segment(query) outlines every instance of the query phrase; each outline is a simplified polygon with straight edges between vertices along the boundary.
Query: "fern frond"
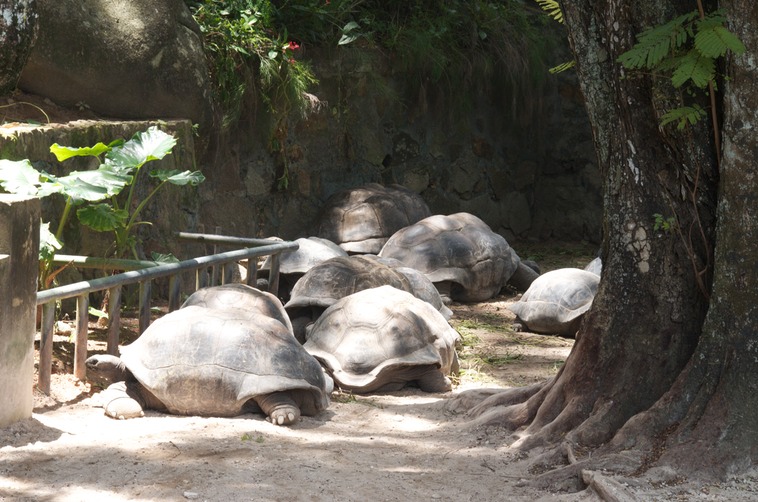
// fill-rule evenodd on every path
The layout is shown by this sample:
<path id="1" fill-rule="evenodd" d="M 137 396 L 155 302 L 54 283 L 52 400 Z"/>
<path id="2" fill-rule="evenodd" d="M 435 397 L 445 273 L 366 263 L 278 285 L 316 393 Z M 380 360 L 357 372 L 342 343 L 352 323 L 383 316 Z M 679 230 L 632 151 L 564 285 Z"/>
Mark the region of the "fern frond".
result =
<path id="1" fill-rule="evenodd" d="M 673 84 L 675 88 L 679 88 L 689 80 L 697 87 L 702 89 L 707 86 L 709 81 L 715 77 L 715 59 L 704 56 L 696 49 L 692 49 L 687 54 L 680 58 L 671 78 Z"/>
<path id="2" fill-rule="evenodd" d="M 560 6 L 556 0 L 535 0 L 535 2 L 539 4 L 542 10 L 544 11 L 557 22 L 562 23 L 564 22 L 563 14 L 562 10 Z"/>
<path id="3" fill-rule="evenodd" d="M 620 55 L 618 59 L 626 68 L 635 69 L 647 68 L 652 69 L 669 55 L 671 51 L 684 45 L 693 33 L 690 24 L 699 15 L 696 10 L 682 15 L 662 25 L 652 27 L 645 30 L 637 36 L 638 42 L 629 50 Z"/>
<path id="4" fill-rule="evenodd" d="M 571 61 L 565 62 L 551 68 L 548 69 L 549 73 L 554 74 L 560 73 L 574 67 L 576 63 L 577 62 L 573 60 Z"/>
<path id="5" fill-rule="evenodd" d="M 695 46 L 700 53 L 704 56 L 712 58 L 717 58 L 723 56 L 729 49 L 737 55 L 744 53 L 746 49 L 744 45 L 738 38 L 722 25 L 716 25 L 704 28 L 700 27 L 695 37 L 694 42 Z"/>
<path id="6" fill-rule="evenodd" d="M 661 127 L 674 122 L 677 122 L 677 129 L 682 130 L 687 126 L 696 124 L 700 120 L 706 117 L 706 111 L 696 104 L 692 106 L 687 106 L 673 109 L 663 115 L 660 123 Z"/>

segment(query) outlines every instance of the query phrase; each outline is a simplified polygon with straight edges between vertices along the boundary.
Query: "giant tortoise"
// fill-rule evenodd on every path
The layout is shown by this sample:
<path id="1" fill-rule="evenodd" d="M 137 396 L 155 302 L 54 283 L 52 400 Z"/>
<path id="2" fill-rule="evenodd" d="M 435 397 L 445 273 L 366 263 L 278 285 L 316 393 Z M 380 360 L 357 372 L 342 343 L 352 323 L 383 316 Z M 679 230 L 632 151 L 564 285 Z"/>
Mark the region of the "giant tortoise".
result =
<path id="1" fill-rule="evenodd" d="M 425 392 L 442 392 L 451 390 L 450 373 L 459 371 L 455 346 L 460 337 L 441 314 L 428 303 L 389 285 L 360 291 L 346 297 L 329 307 L 315 323 L 308 327 L 308 336 L 304 348 L 319 360 L 334 380 L 335 386 L 357 393 L 386 392 L 398 390 L 409 384 L 415 384 Z"/>
<path id="2" fill-rule="evenodd" d="M 319 317 L 324 310 L 342 298 L 358 291 L 384 285 L 390 285 L 406 291 L 411 291 L 411 284 L 404 275 L 388 266 L 379 262 L 368 255 L 354 255 L 329 259 L 312 268 L 298 280 L 292 290 L 290 299 L 284 306 L 292 322 L 296 338 L 301 342 L 305 342 L 305 327 Z"/>
<path id="3" fill-rule="evenodd" d="M 174 414 L 229 417 L 245 413 L 262 411 L 274 425 L 292 425 L 301 415 L 314 415 L 328 406 L 331 382 L 315 359 L 306 352 L 294 337 L 290 328 L 275 318 L 266 315 L 255 309 L 227 308 L 216 309 L 195 305 L 189 305 L 168 314 L 155 321 L 136 341 L 122 348 L 120 358 L 112 355 L 93 355 L 85 362 L 91 379 L 114 383 L 102 393 L 101 402 L 107 415 L 121 419 L 142 416 L 145 409 L 153 409 Z"/>
<path id="4" fill-rule="evenodd" d="M 391 235 L 401 228 L 412 224 L 432 214 L 427 205 L 418 194 L 400 185 L 385 186 L 375 183 L 371 183 L 364 186 L 345 190 L 333 194 L 326 202 L 319 217 L 318 235 L 338 244 L 349 253 L 376 254 Z"/>
<path id="5" fill-rule="evenodd" d="M 385 285 L 389 285 L 429 301 L 448 318 L 453 314 L 443 303 L 438 294 L 436 300 L 428 288 L 428 283 L 417 277 L 414 271 L 404 270 L 400 263 L 390 265 L 374 255 L 352 255 L 345 257 L 339 257 L 327 260 L 309 270 L 293 287 L 290 300 L 285 304 L 285 308 L 292 322 L 295 335 L 301 342 L 305 342 L 305 327 L 316 319 L 330 306 L 342 298 L 359 291 Z"/>
<path id="6" fill-rule="evenodd" d="M 490 229 L 481 219 L 469 213 L 462 212 L 450 215 L 433 215 L 400 230 L 390 237 L 380 252 L 379 257 L 393 258 L 424 273 L 437 287 L 441 295 L 455 301 L 468 302 L 484 301 L 495 296 L 520 267 L 520 259 L 504 238 Z"/>
<path id="7" fill-rule="evenodd" d="M 519 301 L 507 306 L 516 316 L 519 322 L 523 324 L 523 328 L 535 333 L 560 335 L 574 338 L 582 317 L 590 308 L 597 290 L 600 278 L 597 274 L 576 268 L 563 268 L 544 273 L 534 281 Z"/>

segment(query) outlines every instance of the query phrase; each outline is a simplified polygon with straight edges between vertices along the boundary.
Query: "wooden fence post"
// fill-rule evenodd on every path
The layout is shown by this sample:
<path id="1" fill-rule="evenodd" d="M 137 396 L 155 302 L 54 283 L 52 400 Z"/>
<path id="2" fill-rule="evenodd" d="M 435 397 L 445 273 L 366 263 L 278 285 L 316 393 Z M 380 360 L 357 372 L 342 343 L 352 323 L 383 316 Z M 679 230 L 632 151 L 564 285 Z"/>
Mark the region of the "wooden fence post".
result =
<path id="1" fill-rule="evenodd" d="M 36 316 L 36 299 L 38 268 L 40 209 L 39 199 L 32 197 L 0 194 L 0 427 L 31 417 L 33 404 L 34 339 Z"/>

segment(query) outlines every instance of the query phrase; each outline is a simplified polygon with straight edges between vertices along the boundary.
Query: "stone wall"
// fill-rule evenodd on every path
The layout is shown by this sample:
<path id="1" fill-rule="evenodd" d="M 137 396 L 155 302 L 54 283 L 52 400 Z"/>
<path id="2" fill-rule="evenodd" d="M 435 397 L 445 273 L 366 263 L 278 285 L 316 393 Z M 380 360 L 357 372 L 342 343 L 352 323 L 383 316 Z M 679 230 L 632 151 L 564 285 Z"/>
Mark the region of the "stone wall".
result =
<path id="1" fill-rule="evenodd" d="M 220 224 L 226 233 L 245 236 L 278 236 L 289 239 L 313 234 L 323 201 L 338 190 L 370 182 L 399 183 L 421 194 L 435 213 L 449 214 L 460 211 L 475 213 L 510 241 L 546 239 L 599 242 L 601 237 L 601 189 L 590 129 L 576 81 L 571 74 L 546 75 L 543 82 L 527 92 L 512 92 L 492 81 L 479 96 L 444 97 L 432 88 L 409 86 L 405 75 L 394 73 L 388 59 L 371 51 L 344 49 L 309 54 L 320 82 L 313 94 L 319 99 L 314 112 L 305 119 L 290 120 L 283 154 L 270 151 L 266 121 L 259 115 L 246 117 L 232 136 L 219 143 L 199 165 L 210 180 L 200 189 L 202 200 L 201 221 L 209 227 Z M 454 99 L 469 103 L 462 113 Z"/>
<path id="2" fill-rule="evenodd" d="M 187 256 L 173 239 L 174 231 L 221 228 L 223 233 L 247 237 L 275 236 L 290 239 L 314 234 L 323 202 L 336 191 L 370 182 L 399 183 L 421 194 L 434 213 L 447 214 L 462 211 L 474 213 L 513 243 L 524 240 L 555 240 L 600 242 L 602 209 L 601 189 L 590 129 L 580 94 L 572 74 L 549 75 L 527 92 L 509 90 L 498 82 L 489 82 L 474 96 L 449 96 L 430 86 L 409 85 L 408 76 L 395 71 L 386 56 L 362 49 L 343 48 L 308 54 L 320 83 L 314 90 L 314 111 L 306 118 L 290 118 L 283 150 L 271 152 L 268 118 L 260 103 L 232 132 L 199 137 L 199 143 L 211 145 L 200 158 L 195 159 L 190 122 L 181 121 L 166 122 L 180 137 L 180 143 L 168 160 L 178 169 L 201 169 L 208 180 L 197 189 L 171 187 L 144 213 L 156 226 L 142 228 L 146 251 L 171 252 L 180 257 Z M 148 122 L 79 121 L 7 131 L 0 140 L 0 156 L 6 159 L 29 158 L 55 174 L 76 168 L 73 160 L 59 166 L 49 152 L 51 142 L 79 147 L 130 135 L 147 127 Z M 67 252 L 102 256 L 110 238 L 71 226 L 66 235 Z M 43 201 L 43 215 L 55 215 L 54 201 Z"/>

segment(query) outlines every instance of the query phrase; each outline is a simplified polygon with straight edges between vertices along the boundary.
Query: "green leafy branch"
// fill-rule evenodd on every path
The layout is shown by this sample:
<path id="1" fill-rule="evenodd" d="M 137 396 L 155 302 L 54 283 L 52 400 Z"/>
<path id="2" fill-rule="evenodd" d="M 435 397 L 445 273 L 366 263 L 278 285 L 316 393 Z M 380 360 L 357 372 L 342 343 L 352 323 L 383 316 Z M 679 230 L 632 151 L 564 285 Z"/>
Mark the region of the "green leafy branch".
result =
<path id="1" fill-rule="evenodd" d="M 669 76 L 672 85 L 676 90 L 688 85 L 701 90 L 707 88 L 712 89 L 716 76 L 716 60 L 730 51 L 738 55 L 745 52 L 745 45 L 724 26 L 726 19 L 721 9 L 708 14 L 699 9 L 679 16 L 666 23 L 646 29 L 637 36 L 637 43 L 629 50 L 619 56 L 618 60 L 626 69 L 647 70 Z M 706 115 L 703 109 L 696 105 L 672 109 L 662 116 L 661 125 L 676 123 L 679 129 L 694 124 Z"/>
<path id="2" fill-rule="evenodd" d="M 668 77 L 674 89 L 684 89 L 689 96 L 707 88 L 710 101 L 710 113 L 717 166 L 719 161 L 721 149 L 715 89 L 715 81 L 717 77 L 716 60 L 730 52 L 739 55 L 745 52 L 745 45 L 725 27 L 726 18 L 722 9 L 706 14 L 701 0 L 697 0 L 697 10 L 681 15 L 664 24 L 649 28 L 638 35 L 636 44 L 629 50 L 619 56 L 618 61 L 627 69 L 651 71 Z M 710 253 L 706 256 L 705 264 L 700 266 L 694 248 L 691 235 L 685 236 L 684 231 L 677 225 L 674 217 L 665 219 L 659 214 L 655 214 L 655 228 L 668 232 L 676 231 L 688 252 L 698 285 L 705 298 L 710 298 L 704 279 L 710 267 Z M 660 127 L 675 123 L 680 130 L 697 123 L 708 114 L 695 102 L 669 110 L 661 116 Z M 700 170 L 699 165 L 692 186 L 688 191 L 694 208 L 695 220 L 691 226 L 696 226 L 705 249 L 710 249 L 699 217 L 697 193 Z"/>
<path id="3" fill-rule="evenodd" d="M 0 185 L 6 192 L 41 197 L 57 194 L 64 197 L 65 201 L 55 233 L 51 232 L 49 223 L 42 223 L 40 233 L 40 287 L 48 288 L 60 270 L 52 271 L 52 264 L 55 253 L 63 247 L 62 238 L 64 230 L 74 210 L 80 223 L 96 231 L 114 233 L 114 256 L 123 259 L 129 252 L 138 259 L 136 247 L 138 240 L 133 234 L 136 226 L 151 223 L 139 220 L 140 213 L 160 189 L 167 184 L 180 185 L 197 185 L 206 179 L 199 171 L 152 170 L 149 176 L 160 181 L 139 204 L 135 199 L 136 180 L 142 167 L 149 162 L 162 159 L 171 152 L 176 143 L 175 138 L 153 126 L 136 134 L 128 141 L 118 140 L 109 144 L 99 143 L 93 146 L 76 148 L 54 144 L 49 148 L 60 163 L 74 157 L 94 157 L 102 161 L 96 170 L 74 171 L 65 176 L 58 177 L 34 168 L 29 160 L 13 161 L 0 159 Z M 125 198 L 121 196 L 126 187 L 130 187 Z"/>
<path id="4" fill-rule="evenodd" d="M 564 19 L 563 12 L 559 4 L 556 0 L 534 0 L 541 8 L 544 11 L 552 18 L 556 21 L 562 24 L 564 23 Z"/>
<path id="5" fill-rule="evenodd" d="M 547 15 L 560 24 L 564 24 L 564 19 L 563 12 L 559 4 L 556 0 L 534 0 Z M 575 59 L 570 61 L 564 62 L 548 69 L 549 73 L 554 74 L 563 72 L 575 67 L 576 63 Z"/>
<path id="6" fill-rule="evenodd" d="M 194 2 L 187 2 L 202 32 L 218 99 L 222 109 L 224 127 L 231 127 L 240 116 L 246 94 L 250 91 L 256 91 L 259 97 L 274 115 L 279 116 L 292 109 L 302 110 L 307 108 L 309 102 L 303 91 L 317 82 L 308 64 L 295 58 L 300 45 L 290 39 L 286 30 L 277 32 L 273 28 L 273 18 L 277 9 L 271 2 L 254 0 L 206 0 Z"/>
<path id="7" fill-rule="evenodd" d="M 658 213 L 653 213 L 654 223 L 653 231 L 657 231 L 661 230 L 666 233 L 671 232 L 676 228 L 676 218 L 672 217 L 665 218 L 662 214 Z"/>

